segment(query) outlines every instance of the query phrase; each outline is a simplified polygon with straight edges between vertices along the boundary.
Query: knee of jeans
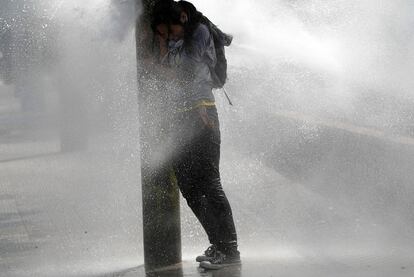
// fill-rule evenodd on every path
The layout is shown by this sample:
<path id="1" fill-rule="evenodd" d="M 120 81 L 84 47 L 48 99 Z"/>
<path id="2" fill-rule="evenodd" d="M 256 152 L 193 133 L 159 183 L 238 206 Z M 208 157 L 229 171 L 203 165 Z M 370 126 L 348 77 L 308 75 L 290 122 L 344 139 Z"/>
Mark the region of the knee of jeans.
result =
<path id="1" fill-rule="evenodd" d="M 206 202 L 207 204 L 206 197 L 203 195 L 199 194 L 195 194 L 185 199 L 189 207 L 196 213 L 201 212 L 201 209 L 206 209 Z"/>
<path id="2" fill-rule="evenodd" d="M 220 178 L 216 178 L 210 182 L 210 184 L 206 192 L 207 196 L 208 196 L 209 200 L 214 202 L 221 203 L 226 200 L 226 196 L 221 184 Z"/>
<path id="3" fill-rule="evenodd" d="M 225 193 L 224 192 L 221 183 L 221 179 L 219 178 L 213 178 L 215 179 L 211 179 L 210 182 L 209 191 L 216 193 L 221 195 Z"/>
<path id="4" fill-rule="evenodd" d="M 195 198 L 186 198 L 186 201 L 189 207 L 193 209 L 195 208 L 199 208 L 200 206 L 200 200 L 198 200 Z"/>
<path id="5" fill-rule="evenodd" d="M 200 193 L 195 186 L 188 186 L 190 187 L 183 188 L 182 187 L 181 192 L 183 196 L 189 204 L 195 201 L 197 201 L 198 198 L 200 198 Z"/>

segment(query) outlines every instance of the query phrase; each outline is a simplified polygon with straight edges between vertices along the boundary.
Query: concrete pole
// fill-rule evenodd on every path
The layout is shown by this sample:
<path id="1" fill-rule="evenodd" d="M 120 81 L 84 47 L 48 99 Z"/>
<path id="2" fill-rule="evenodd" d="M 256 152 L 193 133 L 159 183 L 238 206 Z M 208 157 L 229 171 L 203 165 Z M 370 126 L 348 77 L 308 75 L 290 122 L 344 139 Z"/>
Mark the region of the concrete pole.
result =
<path id="1" fill-rule="evenodd" d="M 154 58 L 153 47 L 153 35 L 150 27 L 151 17 L 150 12 L 154 4 L 155 0 L 136 0 L 136 9 L 140 14 L 136 26 L 138 96 L 140 119 L 141 172 L 143 209 L 144 253 L 146 270 L 149 271 L 181 262 L 181 238 L 179 193 L 170 164 L 163 159 L 159 159 L 163 141 L 166 135 L 164 126 L 165 122 L 160 114 L 163 114 L 166 103 L 163 103 L 163 98 L 162 82 L 157 74 L 157 65 Z"/>

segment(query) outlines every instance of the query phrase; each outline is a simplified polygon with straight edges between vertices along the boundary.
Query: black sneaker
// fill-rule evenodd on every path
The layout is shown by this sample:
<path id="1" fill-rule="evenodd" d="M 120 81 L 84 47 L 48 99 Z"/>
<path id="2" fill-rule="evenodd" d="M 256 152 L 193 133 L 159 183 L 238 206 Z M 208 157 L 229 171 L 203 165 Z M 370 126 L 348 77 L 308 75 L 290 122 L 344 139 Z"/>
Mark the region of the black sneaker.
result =
<path id="1" fill-rule="evenodd" d="M 197 256 L 196 259 L 197 262 L 209 261 L 215 257 L 217 251 L 217 247 L 216 245 L 212 245 L 206 249 L 204 253 L 204 255 Z"/>
<path id="2" fill-rule="evenodd" d="M 216 256 L 208 261 L 204 261 L 200 263 L 200 267 L 207 269 L 215 270 L 234 265 L 239 265 L 241 262 L 240 258 L 240 254 L 237 250 L 232 253 L 227 255 L 219 251 L 216 251 Z"/>

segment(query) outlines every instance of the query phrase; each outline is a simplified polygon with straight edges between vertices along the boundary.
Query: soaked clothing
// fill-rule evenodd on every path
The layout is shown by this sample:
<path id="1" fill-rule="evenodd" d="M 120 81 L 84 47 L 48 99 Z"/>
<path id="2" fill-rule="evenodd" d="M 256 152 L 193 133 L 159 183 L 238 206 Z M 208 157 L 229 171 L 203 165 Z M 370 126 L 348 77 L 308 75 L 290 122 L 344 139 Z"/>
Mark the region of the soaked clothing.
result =
<path id="1" fill-rule="evenodd" d="M 222 188 L 219 169 L 220 151 L 220 137 L 219 122 L 214 97 L 212 92 L 213 84 L 209 68 L 216 66 L 216 56 L 213 38 L 205 25 L 199 24 L 193 35 L 190 49 L 184 46 L 184 41 L 170 42 L 168 54 L 164 57 L 162 62 L 173 68 L 177 75 L 175 80 L 170 80 L 179 84 L 176 91 L 172 91 L 173 95 L 171 103 L 176 107 L 176 111 L 171 115 L 172 164 L 180 190 L 183 196 L 207 233 L 211 244 L 217 245 L 219 250 L 228 253 L 237 251 L 237 237 L 230 204 Z M 197 108 L 201 106 L 206 107 L 209 120 L 214 124 L 211 126 L 206 126 Z"/>
<path id="2" fill-rule="evenodd" d="M 237 236 L 233 219 L 231 207 L 221 184 L 219 168 L 220 152 L 220 145 L 221 141 L 217 111 L 215 107 L 208 107 L 207 112 L 210 119 L 213 123 L 213 128 L 206 126 L 197 110 L 179 113 L 174 121 L 174 143 L 173 166 L 180 190 L 183 196 L 205 230 L 207 234 L 211 244 L 217 245 L 219 250 L 223 252 L 237 251 Z"/>
<path id="3" fill-rule="evenodd" d="M 210 69 L 214 67 L 217 62 L 213 38 L 208 29 L 204 24 L 199 24 L 193 35 L 190 49 L 184 47 L 184 40 L 176 41 L 170 41 L 168 54 L 162 60 L 163 63 L 168 65 L 175 69 L 177 73 L 177 79 L 180 80 L 180 90 L 176 93 L 174 101 L 178 108 L 186 110 L 193 108 L 198 105 L 213 106 L 215 101 L 212 91 L 213 85 Z"/>

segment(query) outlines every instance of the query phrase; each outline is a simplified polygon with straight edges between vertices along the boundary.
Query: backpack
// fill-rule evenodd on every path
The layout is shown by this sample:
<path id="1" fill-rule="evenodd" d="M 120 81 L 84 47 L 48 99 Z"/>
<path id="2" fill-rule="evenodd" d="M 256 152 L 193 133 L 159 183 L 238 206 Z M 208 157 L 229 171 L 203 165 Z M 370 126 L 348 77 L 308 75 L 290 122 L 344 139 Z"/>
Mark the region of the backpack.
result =
<path id="1" fill-rule="evenodd" d="M 227 78 L 227 60 L 225 54 L 225 47 L 229 47 L 233 39 L 231 35 L 226 34 L 223 32 L 206 17 L 204 15 L 201 22 L 207 26 L 213 38 L 214 42 L 217 59 L 217 63 L 214 67 L 210 68 L 211 75 L 213 80 L 213 88 L 217 89 L 222 88 L 226 82 Z"/>

